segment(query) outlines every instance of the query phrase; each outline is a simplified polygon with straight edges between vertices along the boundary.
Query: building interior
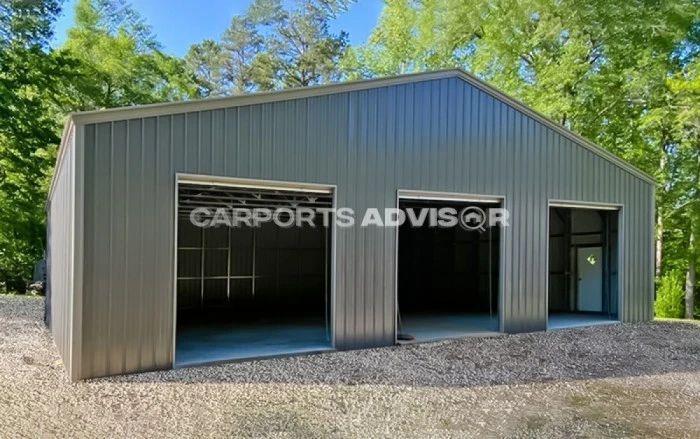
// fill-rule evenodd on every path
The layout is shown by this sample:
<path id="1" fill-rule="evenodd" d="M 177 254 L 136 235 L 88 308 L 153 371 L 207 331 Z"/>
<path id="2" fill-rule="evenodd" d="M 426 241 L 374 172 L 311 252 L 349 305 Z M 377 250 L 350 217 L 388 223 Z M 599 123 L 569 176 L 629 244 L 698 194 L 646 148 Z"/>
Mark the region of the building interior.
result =
<path id="1" fill-rule="evenodd" d="M 190 219 L 190 212 L 197 207 L 222 207 L 228 210 L 247 208 L 306 207 L 313 209 L 332 207 L 332 194 L 286 191 L 288 190 L 189 184 L 180 184 L 178 195 L 176 346 L 175 366 L 184 366 L 327 350 L 331 348 L 330 319 L 330 272 L 331 228 L 324 226 L 318 215 L 313 225 L 305 223 L 300 227 L 282 227 L 271 221 L 246 224 L 241 220 L 232 227 L 220 224 L 212 227 L 196 227 Z"/>
<path id="2" fill-rule="evenodd" d="M 468 230 L 458 225 L 446 228 L 429 226 L 428 221 L 420 227 L 414 227 L 407 221 L 399 228 L 398 243 L 398 285 L 397 342 L 402 343 L 432 341 L 474 335 L 490 335 L 499 331 L 500 227 L 486 227 L 482 230 Z M 402 210 L 410 209 L 451 207 L 459 211 L 468 206 L 476 206 L 485 211 L 500 205 L 446 201 L 402 199 L 399 206 Z"/>
<path id="3" fill-rule="evenodd" d="M 618 222 L 619 214 L 618 210 L 600 210 L 584 208 L 551 207 L 549 214 L 549 281 L 548 304 L 548 329 L 556 329 L 618 322 Z"/>

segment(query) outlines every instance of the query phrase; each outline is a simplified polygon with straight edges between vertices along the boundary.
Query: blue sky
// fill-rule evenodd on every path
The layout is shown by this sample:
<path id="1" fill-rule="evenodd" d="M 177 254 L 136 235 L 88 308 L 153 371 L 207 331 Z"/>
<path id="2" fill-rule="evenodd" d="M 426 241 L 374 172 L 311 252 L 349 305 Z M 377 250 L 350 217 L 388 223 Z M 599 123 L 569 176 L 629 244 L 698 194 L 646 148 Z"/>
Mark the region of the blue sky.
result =
<path id="1" fill-rule="evenodd" d="M 251 0 L 130 0 L 132 5 L 150 24 L 166 51 L 174 55 L 183 56 L 190 45 L 206 38 L 218 39 L 229 23 L 233 15 L 243 13 Z M 374 26 L 382 7 L 382 0 L 358 0 L 348 11 L 332 23 L 333 32 L 344 30 L 349 33 L 351 44 L 357 44 L 364 42 Z M 54 43 L 59 46 L 65 37 L 66 30 L 72 23 L 75 0 L 66 0 L 62 15 L 56 24 Z"/>

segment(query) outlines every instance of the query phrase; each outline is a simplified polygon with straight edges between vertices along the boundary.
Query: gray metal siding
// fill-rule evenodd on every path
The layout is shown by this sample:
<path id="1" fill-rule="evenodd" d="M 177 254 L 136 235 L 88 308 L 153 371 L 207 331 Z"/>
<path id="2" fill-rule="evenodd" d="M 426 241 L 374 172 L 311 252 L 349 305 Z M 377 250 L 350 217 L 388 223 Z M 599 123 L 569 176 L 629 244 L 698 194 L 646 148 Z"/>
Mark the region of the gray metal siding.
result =
<path id="1" fill-rule="evenodd" d="M 56 182 L 48 204 L 47 244 L 48 262 L 47 266 L 48 274 L 48 285 L 51 303 L 50 312 L 50 327 L 59 353 L 67 371 L 72 377 L 73 367 L 72 359 L 73 347 L 72 338 L 73 334 L 74 288 L 74 254 L 73 249 L 75 212 L 74 208 L 75 196 L 74 164 L 75 158 L 75 133 L 72 129 L 64 146 L 65 150 L 63 159 L 60 166 L 56 170 Z"/>
<path id="2" fill-rule="evenodd" d="M 173 275 L 175 173 L 187 173 L 337 185 L 337 205 L 356 209 L 358 224 L 367 207 L 395 207 L 398 188 L 504 196 L 512 224 L 504 232 L 502 321 L 505 332 L 545 330 L 547 310 L 547 247 L 548 199 L 624 204 L 622 219 L 622 318 L 628 322 L 652 318 L 653 192 L 652 185 L 457 77 L 284 101 L 96 124 L 85 125 L 85 244 L 82 376 L 96 376 L 171 366 L 173 339 Z M 396 230 L 358 227 L 336 230 L 335 326 L 336 348 L 345 349 L 394 344 Z"/>

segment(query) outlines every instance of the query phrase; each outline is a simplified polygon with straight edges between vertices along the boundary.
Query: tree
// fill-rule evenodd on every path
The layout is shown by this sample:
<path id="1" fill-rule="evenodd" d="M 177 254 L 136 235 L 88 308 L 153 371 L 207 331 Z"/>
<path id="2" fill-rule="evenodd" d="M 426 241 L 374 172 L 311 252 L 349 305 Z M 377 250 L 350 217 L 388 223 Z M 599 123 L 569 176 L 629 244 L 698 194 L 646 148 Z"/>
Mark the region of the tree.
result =
<path id="1" fill-rule="evenodd" d="M 392 76 L 428 68 L 417 63 L 421 44 L 416 29 L 419 14 L 413 0 L 386 0 L 385 5 L 381 13 L 376 26 L 369 38 L 366 47 L 350 48 L 342 61 L 343 70 L 350 79 L 356 79 L 374 76 Z"/>
<path id="2" fill-rule="evenodd" d="M 341 72 L 338 65 L 347 45 L 348 35 L 343 31 L 338 35 L 331 34 L 329 30 L 329 19 L 347 6 L 347 2 L 311 1 L 303 1 L 294 9 L 277 14 L 273 24 L 274 32 L 268 35 L 264 44 L 265 64 L 270 68 L 257 70 L 265 76 L 255 78 L 256 82 L 265 86 L 271 75 L 276 88 L 302 87 L 335 81 L 341 79 Z"/>
<path id="3" fill-rule="evenodd" d="M 140 16 L 123 0 L 80 0 L 76 6 L 76 25 L 70 29 L 65 46 L 60 50 L 53 50 L 48 45 L 52 35 L 52 25 L 60 11 L 62 0 L 6 0 L 0 4 L 0 99 L 3 104 L 0 108 L 0 282 L 9 290 L 22 292 L 31 275 L 33 263 L 42 257 L 45 241 L 45 217 L 44 204 L 55 159 L 64 114 L 71 111 L 147 103 L 196 96 L 196 85 L 186 71 L 183 60 L 163 54 L 150 28 Z"/>
<path id="4" fill-rule="evenodd" d="M 210 39 L 206 39 L 200 43 L 191 45 L 185 57 L 185 64 L 188 71 L 192 72 L 198 90 L 198 94 L 204 97 L 225 95 L 227 91 L 224 83 L 223 76 L 224 52 L 220 44 Z"/>
<path id="5" fill-rule="evenodd" d="M 51 25 L 60 11 L 61 1 L 35 1 L 9 0 L 0 5 L 0 122 L 0 280 L 8 290 L 23 292 L 34 262 L 42 257 L 45 239 L 44 228 L 44 200 L 58 141 L 56 107 L 61 97 L 59 85 L 70 63 L 60 55 L 48 49 L 47 44 L 51 37 Z"/>
<path id="6" fill-rule="evenodd" d="M 253 75 L 255 57 L 261 50 L 263 46 L 263 38 L 255 27 L 255 23 L 250 18 L 235 16 L 232 19 L 222 38 L 222 45 L 225 52 L 228 56 L 225 59 L 223 65 L 223 76 L 234 94 L 238 94 L 251 91 L 254 86 L 254 73 Z"/>
<path id="7" fill-rule="evenodd" d="M 67 54 L 80 62 L 82 80 L 72 84 L 76 97 L 73 107 L 82 110 L 133 105 L 182 99 L 198 95 L 192 76 L 187 75 L 184 61 L 164 54 L 150 27 L 124 0 L 80 0 L 76 3 L 74 26 L 69 29 L 63 49 Z"/>
<path id="8" fill-rule="evenodd" d="M 262 50 L 263 39 L 250 17 L 246 16 L 234 16 L 219 42 L 207 38 L 203 42 L 191 45 L 185 58 L 189 70 L 193 72 L 200 90 L 200 94 L 204 96 L 218 96 L 243 93 L 254 90 L 255 85 L 253 81 L 255 66 L 255 57 Z"/>
<path id="9" fill-rule="evenodd" d="M 685 318 L 693 318 L 695 310 L 696 272 L 698 256 L 697 239 L 700 234 L 700 59 L 696 58 L 673 77 L 667 81 L 672 94 L 673 104 L 677 110 L 675 116 L 674 122 L 676 145 L 673 156 L 678 171 L 674 182 L 677 195 L 672 206 L 685 233 L 686 238 L 681 248 L 685 250 L 687 263 L 684 301 L 685 301 Z"/>
<path id="10" fill-rule="evenodd" d="M 218 95 L 236 94 L 258 90 L 268 90 L 311 85 L 340 80 L 343 73 L 339 63 L 347 47 L 347 35 L 344 31 L 337 35 L 330 32 L 329 21 L 347 9 L 352 0 L 317 0 L 299 1 L 286 10 L 281 0 L 254 0 L 243 16 L 234 16 L 219 42 L 207 41 L 192 46 L 188 54 L 188 64 L 205 94 Z"/>

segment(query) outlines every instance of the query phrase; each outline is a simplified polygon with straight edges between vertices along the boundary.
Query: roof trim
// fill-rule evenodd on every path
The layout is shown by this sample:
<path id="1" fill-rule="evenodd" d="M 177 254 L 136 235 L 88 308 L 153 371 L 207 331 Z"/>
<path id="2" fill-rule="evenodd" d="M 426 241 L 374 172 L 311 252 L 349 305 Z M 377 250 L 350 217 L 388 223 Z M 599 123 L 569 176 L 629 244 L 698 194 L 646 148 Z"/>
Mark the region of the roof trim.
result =
<path id="1" fill-rule="evenodd" d="M 75 122 L 81 124 L 97 123 L 135 118 L 144 118 L 175 114 L 219 109 L 244 106 L 321 96 L 389 86 L 455 77 L 461 72 L 456 69 L 434 71 L 408 74 L 397 76 L 367 79 L 313 86 L 292 88 L 276 91 L 267 91 L 231 96 L 209 98 L 142 105 L 72 113 L 70 115 Z"/>
<path id="2" fill-rule="evenodd" d="M 75 125 L 73 120 L 70 115 L 65 120 L 56 160 L 50 183 L 49 190 L 47 194 L 47 201 L 51 201 L 55 189 L 56 181 L 58 177 L 58 171 L 60 168 L 64 158 L 67 148 L 66 143 L 72 131 L 74 131 Z M 48 209 L 48 202 L 46 206 Z"/>
<path id="3" fill-rule="evenodd" d="M 368 79 L 301 88 L 295 88 L 278 91 L 260 92 L 242 95 L 144 105 L 83 112 L 71 113 L 67 122 L 72 121 L 76 124 L 87 124 L 129 119 L 153 117 L 175 114 L 244 106 L 321 96 L 447 78 L 459 78 L 504 103 L 562 135 L 570 140 L 618 166 L 652 185 L 656 183 L 653 177 L 610 152 L 559 124 L 514 98 L 507 95 L 494 87 L 461 69 L 456 68 L 443 70 L 407 74 L 398 76 Z"/>

